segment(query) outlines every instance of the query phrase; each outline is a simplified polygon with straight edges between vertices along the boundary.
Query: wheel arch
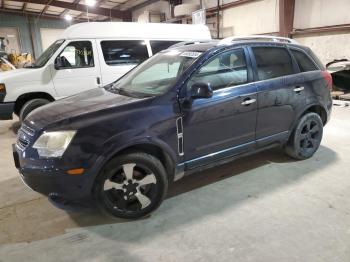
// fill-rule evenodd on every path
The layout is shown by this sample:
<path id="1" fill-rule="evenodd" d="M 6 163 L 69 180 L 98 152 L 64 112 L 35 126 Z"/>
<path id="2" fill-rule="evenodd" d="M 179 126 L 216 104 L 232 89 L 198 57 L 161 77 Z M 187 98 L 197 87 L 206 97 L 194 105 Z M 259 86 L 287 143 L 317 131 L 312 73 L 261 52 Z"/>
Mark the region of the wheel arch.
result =
<path id="1" fill-rule="evenodd" d="M 321 105 L 319 104 L 313 104 L 309 105 L 295 117 L 294 121 L 291 127 L 290 132 L 289 138 L 291 137 L 298 123 L 298 122 L 305 114 L 310 113 L 315 113 L 319 115 L 322 121 L 323 125 L 324 126 L 327 122 L 328 118 L 326 109 Z M 289 139 L 288 140 L 289 142 Z"/>
<path id="2" fill-rule="evenodd" d="M 327 112 L 323 106 L 316 104 L 308 107 L 300 117 L 301 117 L 306 114 L 310 112 L 317 113 L 320 117 L 324 126 L 327 122 Z"/>
<path id="3" fill-rule="evenodd" d="M 104 154 L 103 159 L 98 166 L 99 166 L 96 176 L 97 177 L 100 171 L 110 160 L 119 155 L 137 152 L 141 152 L 149 154 L 157 158 L 161 161 L 165 168 L 170 182 L 174 181 L 176 162 L 175 157 L 170 148 L 168 148 L 160 142 L 159 143 L 152 141 L 148 140 L 146 141 L 142 140 L 126 144 L 126 145 L 117 149 Z"/>
<path id="4" fill-rule="evenodd" d="M 49 94 L 45 92 L 29 92 L 31 93 L 26 93 L 21 95 L 17 98 L 15 102 L 14 113 L 17 115 L 19 115 L 20 111 L 25 103 L 33 99 L 42 98 L 42 99 L 46 99 L 52 102 L 56 100 Z"/>
<path id="5" fill-rule="evenodd" d="M 152 143 L 138 143 L 129 146 L 119 151 L 118 151 L 116 155 L 129 154 L 127 153 L 141 152 L 149 154 L 157 158 L 161 161 L 165 168 L 167 172 L 169 179 L 169 181 L 173 181 L 175 168 L 175 163 L 169 153 L 160 146 Z"/>

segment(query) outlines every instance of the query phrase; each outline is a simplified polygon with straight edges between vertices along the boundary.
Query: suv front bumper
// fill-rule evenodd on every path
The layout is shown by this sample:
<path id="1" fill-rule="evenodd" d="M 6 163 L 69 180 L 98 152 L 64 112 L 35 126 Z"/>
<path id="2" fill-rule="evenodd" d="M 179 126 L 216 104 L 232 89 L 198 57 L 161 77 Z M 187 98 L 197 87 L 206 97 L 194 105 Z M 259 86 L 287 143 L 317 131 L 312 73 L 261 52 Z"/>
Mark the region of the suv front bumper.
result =
<path id="1" fill-rule="evenodd" d="M 12 145 L 13 151 L 13 156 L 15 165 L 19 172 L 22 180 L 28 187 L 37 192 L 46 196 L 58 196 L 68 200 L 83 200 L 91 198 L 91 183 L 88 183 L 91 177 L 87 172 L 81 175 L 69 175 L 63 170 L 52 167 L 34 167 L 25 165 L 25 159 L 23 159 L 15 144 Z"/>
<path id="2" fill-rule="evenodd" d="M 12 115 L 13 115 L 15 103 L 13 102 L 9 102 L 7 103 L 0 103 L 0 120 L 8 120 L 13 119 Z"/>

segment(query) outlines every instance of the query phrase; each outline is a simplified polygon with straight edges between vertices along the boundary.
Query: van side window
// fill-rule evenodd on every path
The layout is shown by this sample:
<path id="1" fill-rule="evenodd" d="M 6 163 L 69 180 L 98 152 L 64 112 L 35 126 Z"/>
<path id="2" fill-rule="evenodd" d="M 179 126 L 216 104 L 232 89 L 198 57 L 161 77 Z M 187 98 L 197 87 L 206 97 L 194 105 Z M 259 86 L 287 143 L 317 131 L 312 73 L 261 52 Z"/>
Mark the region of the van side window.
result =
<path id="1" fill-rule="evenodd" d="M 220 54 L 216 56 L 203 66 L 192 77 L 187 86 L 188 90 L 195 83 L 201 82 L 206 83 L 210 83 L 213 90 L 216 90 L 228 87 L 244 84 L 248 82 L 248 73 L 246 61 L 244 51 L 243 49 L 235 49 Z"/>
<path id="2" fill-rule="evenodd" d="M 63 68 L 77 68 L 94 67 L 94 59 L 93 54 L 92 45 L 90 41 L 73 41 L 68 44 L 63 50 L 59 56 L 60 62 L 60 67 Z"/>
<path id="3" fill-rule="evenodd" d="M 257 65 L 258 80 L 263 80 L 294 74 L 293 66 L 291 58 L 288 52 L 285 48 L 273 47 L 252 47 L 253 51 Z"/>
<path id="4" fill-rule="evenodd" d="M 152 50 L 153 55 L 163 50 L 167 49 L 167 48 L 180 42 L 181 41 L 159 41 L 151 40 L 150 43 Z"/>
<path id="5" fill-rule="evenodd" d="M 114 66 L 118 65 L 137 64 L 141 63 L 149 57 L 147 47 L 145 41 L 137 40 L 121 40 L 119 41 L 101 41 L 101 46 L 104 58 L 107 65 Z"/>
<path id="6" fill-rule="evenodd" d="M 306 72 L 311 71 L 318 70 L 317 68 L 310 58 L 304 53 L 300 51 L 295 50 L 291 50 L 292 53 L 297 62 L 298 65 L 301 72 Z"/>

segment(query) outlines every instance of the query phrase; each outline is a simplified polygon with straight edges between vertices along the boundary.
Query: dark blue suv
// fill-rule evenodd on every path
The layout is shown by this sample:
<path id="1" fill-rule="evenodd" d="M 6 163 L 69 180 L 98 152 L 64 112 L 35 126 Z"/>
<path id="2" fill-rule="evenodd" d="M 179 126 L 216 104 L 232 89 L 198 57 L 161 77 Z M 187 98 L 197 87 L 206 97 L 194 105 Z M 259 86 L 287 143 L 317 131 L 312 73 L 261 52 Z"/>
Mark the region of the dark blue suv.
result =
<path id="1" fill-rule="evenodd" d="M 328 122 L 332 105 L 330 93 L 332 82 L 330 75 L 309 48 L 299 45 L 288 39 L 252 39 L 234 39 L 201 43 L 183 43 L 155 55 L 112 84 L 67 98 L 37 109 L 26 118 L 18 133 L 17 143 L 13 147 L 15 163 L 25 183 L 34 190 L 55 199 L 63 199 L 70 201 L 94 199 L 102 211 L 114 217 L 135 218 L 147 214 L 158 207 L 166 195 L 168 184 L 201 169 L 214 166 L 237 157 L 276 146 L 283 146 L 287 154 L 297 159 L 305 159 L 311 157 L 319 147 L 322 137 L 323 126 Z"/>

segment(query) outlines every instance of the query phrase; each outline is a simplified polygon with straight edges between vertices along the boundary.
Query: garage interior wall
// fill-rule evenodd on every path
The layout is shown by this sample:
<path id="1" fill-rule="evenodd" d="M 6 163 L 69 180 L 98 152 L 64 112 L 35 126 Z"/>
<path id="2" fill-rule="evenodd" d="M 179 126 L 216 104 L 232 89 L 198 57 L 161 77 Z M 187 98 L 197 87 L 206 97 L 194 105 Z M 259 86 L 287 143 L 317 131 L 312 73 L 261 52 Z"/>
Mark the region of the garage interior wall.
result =
<path id="1" fill-rule="evenodd" d="M 248 1 L 239 5 L 224 9 L 220 11 L 220 38 L 237 35 L 265 34 L 278 35 L 280 31 L 279 18 L 280 0 L 257 0 L 253 1 Z M 295 0 L 293 29 L 295 30 L 315 28 L 329 26 L 350 25 L 350 0 Z M 324 64 L 335 59 L 347 58 L 350 59 L 350 49 L 346 47 L 350 46 L 350 31 L 338 30 L 340 31 L 332 30 L 331 32 L 317 33 L 292 33 L 293 37 L 302 44 L 311 47 Z M 152 5 L 147 6 L 133 12 L 133 17 L 136 17 L 145 11 L 157 11 L 159 6 L 159 2 L 153 2 Z M 217 21 L 215 17 L 207 18 L 207 23 L 212 33 L 213 38 L 217 36 L 216 27 Z M 217 0 L 202 0 L 203 7 L 207 9 L 217 7 Z M 183 0 L 182 4 L 195 4 L 200 5 L 200 0 Z M 220 5 L 240 1 L 220 0 Z M 170 6 L 162 1 L 164 5 L 163 10 L 170 10 Z M 191 19 L 184 19 L 183 22 L 191 22 Z M 167 20 L 171 14 L 167 12 Z"/>
<path id="2" fill-rule="evenodd" d="M 41 28 L 63 29 L 69 26 L 65 20 L 50 19 L 42 18 L 38 19 L 37 17 L 28 16 L 28 17 L 18 15 L 2 13 L 0 11 L 0 27 L 14 27 L 18 29 L 20 48 L 20 53 L 30 53 L 37 57 L 43 52 L 43 42 L 41 38 Z M 33 34 L 34 51 L 31 42 L 31 30 Z"/>
<path id="3" fill-rule="evenodd" d="M 271 33 L 276 34 L 279 30 L 279 0 L 265 0 L 263 1 L 256 1 L 223 10 L 222 13 L 223 25 L 222 30 L 223 34 L 222 37 L 234 36 L 240 35 L 263 34 Z M 262 13 L 261 10 L 265 10 Z M 259 16 L 255 15 L 259 13 Z"/>
<path id="4" fill-rule="evenodd" d="M 5 49 L 7 51 L 5 52 L 18 53 L 16 54 L 20 53 L 20 42 L 18 28 L 16 27 L 0 27 L 0 37 L 5 37 L 8 41 L 8 43 Z"/>
<path id="5" fill-rule="evenodd" d="M 48 48 L 54 41 L 58 39 L 61 34 L 63 33 L 64 29 L 60 29 L 44 28 L 40 28 L 40 32 L 42 48 L 44 50 Z"/>
<path id="6" fill-rule="evenodd" d="M 306 29 L 320 27 L 350 24 L 350 0 L 307 0 L 309 1 L 301 0 L 295 0 L 294 25 L 294 29 Z M 321 61 L 325 64 L 336 59 L 340 59 L 345 58 L 350 59 L 350 29 L 349 32 L 338 31 L 323 33 L 299 35 L 295 35 L 294 38 L 299 42 L 304 45 L 311 47 L 313 51 L 317 54 Z"/>

